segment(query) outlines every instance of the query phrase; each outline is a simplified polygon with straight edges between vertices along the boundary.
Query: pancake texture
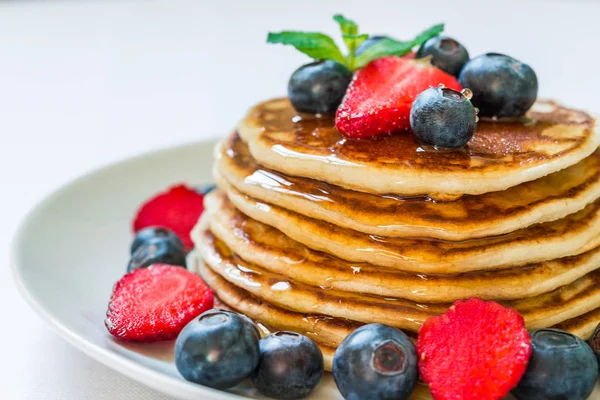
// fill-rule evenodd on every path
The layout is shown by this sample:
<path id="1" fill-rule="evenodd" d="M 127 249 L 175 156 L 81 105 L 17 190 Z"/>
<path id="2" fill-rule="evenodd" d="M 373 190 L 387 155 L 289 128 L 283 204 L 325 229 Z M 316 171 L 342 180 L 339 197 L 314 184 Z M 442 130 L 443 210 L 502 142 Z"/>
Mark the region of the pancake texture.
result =
<path id="1" fill-rule="evenodd" d="M 520 267 L 492 271 L 457 274 L 429 274 L 405 272 L 364 263 L 352 263 L 322 252 L 312 250 L 286 236 L 276 229 L 251 219 L 234 208 L 223 207 L 206 210 L 203 226 L 211 230 L 201 229 L 199 224 L 192 234 L 199 253 L 206 259 L 214 258 L 215 247 L 228 246 L 240 257 L 273 273 L 285 275 L 290 279 L 310 285 L 344 291 L 407 299 L 426 302 L 452 302 L 458 299 L 473 297 L 502 300 L 524 298 L 538 295 L 568 284 L 600 267 L 600 247 L 580 255 Z"/>
<path id="2" fill-rule="evenodd" d="M 416 333 L 427 318 L 441 314 L 450 307 L 452 303 L 419 303 L 405 299 L 384 297 L 340 291 L 307 285 L 290 279 L 284 275 L 274 274 L 243 260 L 234 254 L 225 246 L 215 248 L 212 254 L 203 253 L 204 263 L 216 273 L 231 283 L 265 301 L 286 309 L 301 313 L 313 313 L 316 307 L 325 315 L 368 323 L 380 323 L 411 331 Z M 588 312 L 600 306 L 600 271 L 594 271 L 570 284 L 555 290 L 535 297 L 500 302 L 504 305 L 515 309 L 522 314 L 529 329 L 534 329 L 548 327 Z"/>
<path id="3" fill-rule="evenodd" d="M 576 165 L 534 181 L 523 183 L 506 190 L 474 196 L 467 195 L 456 201 L 441 202 L 425 197 L 405 197 L 394 195 L 377 195 L 349 190 L 313 179 L 291 176 L 259 165 L 251 155 L 247 146 L 235 132 L 222 142 L 216 149 L 215 174 L 218 180 L 224 179 L 237 190 L 258 200 L 269 202 L 311 218 L 328 222 L 349 229 L 380 236 L 422 236 L 454 241 L 505 234 L 534 224 L 557 220 L 580 210 L 600 197 L 600 150 Z"/>
<path id="4" fill-rule="evenodd" d="M 291 238 L 315 250 L 322 251 L 352 262 L 364 262 L 405 271 L 421 273 L 460 273 L 472 271 L 489 270 L 525 265 L 583 253 L 600 245 L 600 201 L 596 201 L 577 213 L 556 221 L 536 225 L 501 236 L 456 242 L 419 238 L 383 237 L 356 232 L 321 221 L 305 217 L 271 204 L 259 201 L 241 193 L 221 179 L 218 183 L 226 191 L 227 196 L 222 192 L 216 192 L 207 197 L 207 206 L 222 208 L 233 206 L 249 217 L 276 228 Z M 219 204 L 211 206 L 211 201 Z"/>
<path id="5" fill-rule="evenodd" d="M 310 314 L 298 313 L 275 306 L 228 282 L 205 265 L 197 254 L 192 254 L 192 259 L 195 272 L 199 273 L 202 277 L 214 290 L 219 299 L 228 307 L 247 315 L 262 326 L 266 326 L 270 330 L 291 330 L 305 334 L 321 346 L 335 349 L 349 333 L 363 325 L 359 322 L 345 319 L 322 315 L 315 313 Z M 600 307 L 574 318 L 568 319 L 559 324 L 552 326 L 557 328 L 566 330 L 581 337 L 586 340 L 590 337 L 600 317 Z M 415 333 L 405 332 L 415 341 Z"/>
<path id="6" fill-rule="evenodd" d="M 254 107 L 238 125 L 237 130 L 250 149 L 252 156 L 262 165 L 289 175 L 305 177 L 359 191 L 380 194 L 398 194 L 403 196 L 428 195 L 437 199 L 452 199 L 467 194 L 475 195 L 508 189 L 521 183 L 534 180 L 576 164 L 594 152 L 600 143 L 600 135 L 593 118 L 584 112 L 570 109 L 548 101 L 538 101 L 524 118 L 517 121 L 480 121 L 473 138 L 464 149 L 439 149 L 419 144 L 412 134 L 404 133 L 364 140 L 346 139 L 336 130 L 332 117 L 296 113 L 287 99 L 276 99 L 261 103 Z"/>

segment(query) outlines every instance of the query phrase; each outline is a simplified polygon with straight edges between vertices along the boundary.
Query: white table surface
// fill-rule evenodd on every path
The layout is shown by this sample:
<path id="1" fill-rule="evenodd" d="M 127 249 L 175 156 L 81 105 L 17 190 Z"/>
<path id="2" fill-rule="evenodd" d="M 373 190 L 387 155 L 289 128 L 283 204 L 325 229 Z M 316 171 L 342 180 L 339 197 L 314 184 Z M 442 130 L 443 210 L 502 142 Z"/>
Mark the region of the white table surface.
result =
<path id="1" fill-rule="evenodd" d="M 365 32 L 392 34 L 405 39 L 435 22 L 447 22 L 447 32 L 462 41 L 474 55 L 487 51 L 504 52 L 531 64 L 539 76 L 541 94 L 600 113 L 599 32 L 600 3 L 591 1 L 505 1 L 501 2 L 469 1 L 294 1 L 174 1 L 158 0 L 66 1 L 0 1 L 0 220 L 3 224 L 0 234 L 0 316 L 0 343 L 4 344 L 0 359 L 0 399 L 138 399 L 151 400 L 166 397 L 122 377 L 75 350 L 44 325 L 17 294 L 9 274 L 8 261 L 10 239 L 21 217 L 50 191 L 73 178 L 102 165 L 141 152 L 227 133 L 252 102 L 284 93 L 290 72 L 308 59 L 289 48 L 264 44 L 267 30 L 297 29 L 320 30 L 338 34 L 330 16 L 338 11 L 358 20 Z"/>

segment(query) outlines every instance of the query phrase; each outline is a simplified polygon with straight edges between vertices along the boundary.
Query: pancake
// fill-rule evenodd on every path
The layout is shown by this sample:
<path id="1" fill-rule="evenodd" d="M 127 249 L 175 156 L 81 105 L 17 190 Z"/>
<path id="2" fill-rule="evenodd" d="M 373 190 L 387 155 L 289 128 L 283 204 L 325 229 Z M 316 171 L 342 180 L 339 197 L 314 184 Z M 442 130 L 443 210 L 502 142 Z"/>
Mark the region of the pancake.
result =
<path id="1" fill-rule="evenodd" d="M 223 244 L 215 247 L 213 253 L 202 252 L 203 262 L 216 273 L 231 283 L 261 299 L 282 308 L 301 313 L 314 313 L 317 308 L 320 313 L 334 317 L 353 320 L 365 323 L 380 323 L 411 331 L 416 332 L 427 318 L 444 313 L 452 303 L 425 303 L 396 298 L 383 297 L 316 287 L 292 280 L 287 275 L 275 274 L 243 260 Z M 570 284 L 539 296 L 500 302 L 505 306 L 516 309 L 522 314 L 529 329 L 548 327 L 588 312 L 600 306 L 600 271 L 594 271 Z"/>
<path id="2" fill-rule="evenodd" d="M 404 272 L 368 264 L 351 263 L 325 253 L 312 250 L 286 236 L 276 229 L 251 219 L 235 209 L 227 208 L 216 210 L 209 208 L 205 212 L 206 223 L 199 224 L 191 233 L 198 252 L 208 259 L 216 256 L 215 247 L 227 246 L 243 259 L 276 274 L 283 274 L 296 281 L 315 286 L 343 291 L 369 294 L 387 297 L 395 297 L 424 302 L 451 302 L 457 299 L 476 297 L 487 299 L 514 299 L 535 296 L 568 284 L 600 267 L 600 247 L 578 256 L 568 257 L 513 269 L 457 274 L 427 274 Z M 204 227 L 210 227 L 209 233 Z"/>
<path id="3" fill-rule="evenodd" d="M 456 198 L 465 194 L 475 195 L 508 189 L 521 183 L 534 180 L 576 164 L 594 152 L 600 143 L 600 134 L 592 117 L 583 112 L 570 109 L 548 101 L 538 101 L 524 118 L 517 121 L 479 121 L 473 139 L 462 149 L 441 149 L 420 145 L 412 134 L 404 133 L 362 140 L 346 139 L 335 129 L 333 117 L 297 113 L 287 99 L 276 99 L 255 105 L 237 127 L 240 137 L 249 145 L 251 154 L 262 165 L 289 175 L 305 177 L 359 191 L 381 194 L 393 193 L 406 196 L 427 195 L 437 199 Z"/>
<path id="4" fill-rule="evenodd" d="M 597 247 L 600 243 L 600 199 L 577 213 L 557 221 L 539 224 L 502 236 L 457 242 L 418 238 L 394 238 L 368 235 L 336 226 L 332 224 L 305 217 L 273 205 L 259 201 L 242 194 L 222 180 L 217 183 L 228 192 L 226 196 L 222 191 L 212 192 L 205 200 L 208 208 L 219 209 L 236 208 L 253 219 L 274 227 L 293 239 L 315 250 L 322 251 L 353 262 L 360 262 L 420 273 L 458 273 L 482 270 L 489 270 L 520 266 L 580 254 Z"/>
<path id="5" fill-rule="evenodd" d="M 222 177 L 239 191 L 257 199 L 271 203 L 314 219 L 322 220 L 349 229 L 381 236 L 413 236 L 430 237 L 454 241 L 505 234 L 534 224 L 556 220 L 580 210 L 600 196 L 600 150 L 594 153 L 576 165 L 534 181 L 523 183 L 503 191 L 474 196 L 468 195 L 451 202 L 441 202 L 422 197 L 410 198 L 393 195 L 376 195 L 349 190 L 317 180 L 286 175 L 275 170 L 260 166 L 251 155 L 246 145 L 235 132 L 216 148 L 216 179 Z"/>
<path id="6" fill-rule="evenodd" d="M 192 260 L 193 270 L 199 274 L 212 287 L 219 299 L 229 307 L 248 316 L 261 325 L 276 330 L 292 330 L 306 335 L 322 346 L 333 348 L 337 347 L 349 333 L 361 326 L 359 322 L 312 313 L 308 314 L 299 313 L 282 308 L 266 302 L 230 283 L 214 272 L 202 262 L 198 254 L 192 254 Z M 552 327 L 566 330 L 586 340 L 590 337 L 594 329 L 600 322 L 600 307 L 578 316 L 564 321 Z M 407 331 L 408 335 L 415 339 L 415 334 Z"/>

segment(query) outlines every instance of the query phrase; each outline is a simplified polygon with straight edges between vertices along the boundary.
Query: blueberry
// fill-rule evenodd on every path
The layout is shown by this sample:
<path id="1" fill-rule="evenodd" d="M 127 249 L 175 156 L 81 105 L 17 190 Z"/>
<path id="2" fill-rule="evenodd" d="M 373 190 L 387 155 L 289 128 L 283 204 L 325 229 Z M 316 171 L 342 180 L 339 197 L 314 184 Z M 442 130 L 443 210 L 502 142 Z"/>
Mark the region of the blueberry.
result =
<path id="1" fill-rule="evenodd" d="M 520 400 L 557 400 L 567 399 L 572 400 L 587 399 L 594 389 L 598 374 L 598 362 L 592 349 L 581 339 L 567 332 L 556 329 L 542 329 L 531 332 L 532 348 L 532 354 L 526 372 L 512 393 Z"/>
<path id="2" fill-rule="evenodd" d="M 137 232 L 131 246 L 130 253 L 132 254 L 136 251 L 138 247 L 147 242 L 148 240 L 156 238 L 166 238 L 173 242 L 173 244 L 177 245 L 182 248 L 184 247 L 181 241 L 177 235 L 169 229 L 160 227 L 147 227 Z"/>
<path id="3" fill-rule="evenodd" d="M 477 57 L 467 62 L 459 76 L 459 81 L 463 87 L 468 87 L 473 93 L 472 103 L 481 110 L 479 115 L 489 117 L 518 117 L 526 113 L 536 100 L 538 91 L 538 83 L 536 74 L 530 66 L 508 56 L 495 53 L 489 53 Z"/>
<path id="4" fill-rule="evenodd" d="M 252 321 L 243 315 L 228 311 L 213 309 L 202 314 L 193 320 L 182 330 L 175 343 L 174 355 L 176 367 L 179 372 L 186 380 L 217 389 L 224 389 L 232 387 L 249 377 L 258 364 L 259 358 L 259 331 Z"/>
<path id="5" fill-rule="evenodd" d="M 300 112 L 325 114 L 335 112 L 341 101 L 352 78 L 352 73 L 343 65 L 334 61 L 328 60 L 323 61 L 318 61 L 308 64 L 302 66 L 293 73 L 288 84 L 288 97 L 295 109 Z"/>
<path id="6" fill-rule="evenodd" d="M 419 49 L 416 55 L 416 58 L 422 58 L 430 55 L 432 64 L 451 75 L 458 76 L 465 63 L 469 60 L 469 56 L 468 52 L 464 46 L 454 39 L 442 36 L 436 36 L 426 41 Z"/>
<path id="7" fill-rule="evenodd" d="M 337 386 L 344 398 L 348 400 L 386 400 L 390 399 L 399 400 L 407 399 L 414 389 L 418 379 L 417 358 L 415 347 L 408 337 L 401 331 L 395 328 L 379 324 L 370 324 L 357 329 L 342 342 L 335 353 L 333 363 L 333 375 Z"/>
<path id="8" fill-rule="evenodd" d="M 298 399 L 306 397 L 317 386 L 324 372 L 324 363 L 323 356 L 318 346 L 311 339 L 294 332 L 281 331 L 261 339 L 259 343 L 260 351 L 260 360 L 258 366 L 251 376 L 252 383 L 264 395 L 277 399 Z"/>
<path id="9" fill-rule="evenodd" d="M 186 267 L 186 253 L 183 247 L 176 244 L 168 237 L 156 237 L 146 241 L 138 247 L 132 256 L 126 271 L 130 272 L 138 268 L 144 268 L 154 264 L 165 264 Z"/>
<path id="10" fill-rule="evenodd" d="M 378 35 L 380 36 L 372 36 L 367 39 L 360 44 L 357 48 L 355 52 L 355 56 L 358 56 L 362 54 L 365 50 L 369 48 L 373 45 L 383 39 L 388 37 L 384 36 Z"/>
<path id="11" fill-rule="evenodd" d="M 214 184 L 204 184 L 202 185 L 198 185 L 196 188 L 197 192 L 198 192 L 203 195 L 205 195 L 211 192 L 216 189 L 216 185 Z"/>
<path id="12" fill-rule="evenodd" d="M 596 355 L 597 356 L 599 363 L 600 361 L 600 324 L 598 324 L 589 340 L 589 344 L 592 349 Z"/>
<path id="13" fill-rule="evenodd" d="M 419 141 L 425 144 L 451 148 L 461 147 L 472 138 L 477 121 L 477 112 L 467 97 L 462 93 L 452 89 L 439 87 L 428 89 L 419 94 L 413 103 L 410 113 L 410 122 L 412 130 Z"/>

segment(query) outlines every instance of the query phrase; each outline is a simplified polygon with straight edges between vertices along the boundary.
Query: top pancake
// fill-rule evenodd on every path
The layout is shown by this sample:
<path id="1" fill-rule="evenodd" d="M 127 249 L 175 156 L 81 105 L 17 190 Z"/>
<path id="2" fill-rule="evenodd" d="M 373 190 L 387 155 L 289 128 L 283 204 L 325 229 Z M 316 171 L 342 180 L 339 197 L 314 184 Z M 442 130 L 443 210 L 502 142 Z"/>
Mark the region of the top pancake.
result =
<path id="1" fill-rule="evenodd" d="M 593 118 L 584 112 L 570 109 L 549 101 L 538 101 L 526 116 L 517 121 L 480 121 L 473 138 L 463 149 L 439 149 L 419 144 L 411 133 L 403 133 L 363 140 L 347 139 L 335 129 L 333 117 L 297 113 L 287 99 L 275 99 L 256 105 L 238 125 L 238 133 L 249 146 L 251 154 L 260 164 L 287 174 L 315 179 L 355 190 L 380 194 L 392 193 L 407 196 L 426 195 L 438 199 L 454 199 L 465 194 L 479 194 L 506 189 L 524 182 L 531 181 L 573 165 L 590 155 L 600 144 L 600 135 Z"/>

